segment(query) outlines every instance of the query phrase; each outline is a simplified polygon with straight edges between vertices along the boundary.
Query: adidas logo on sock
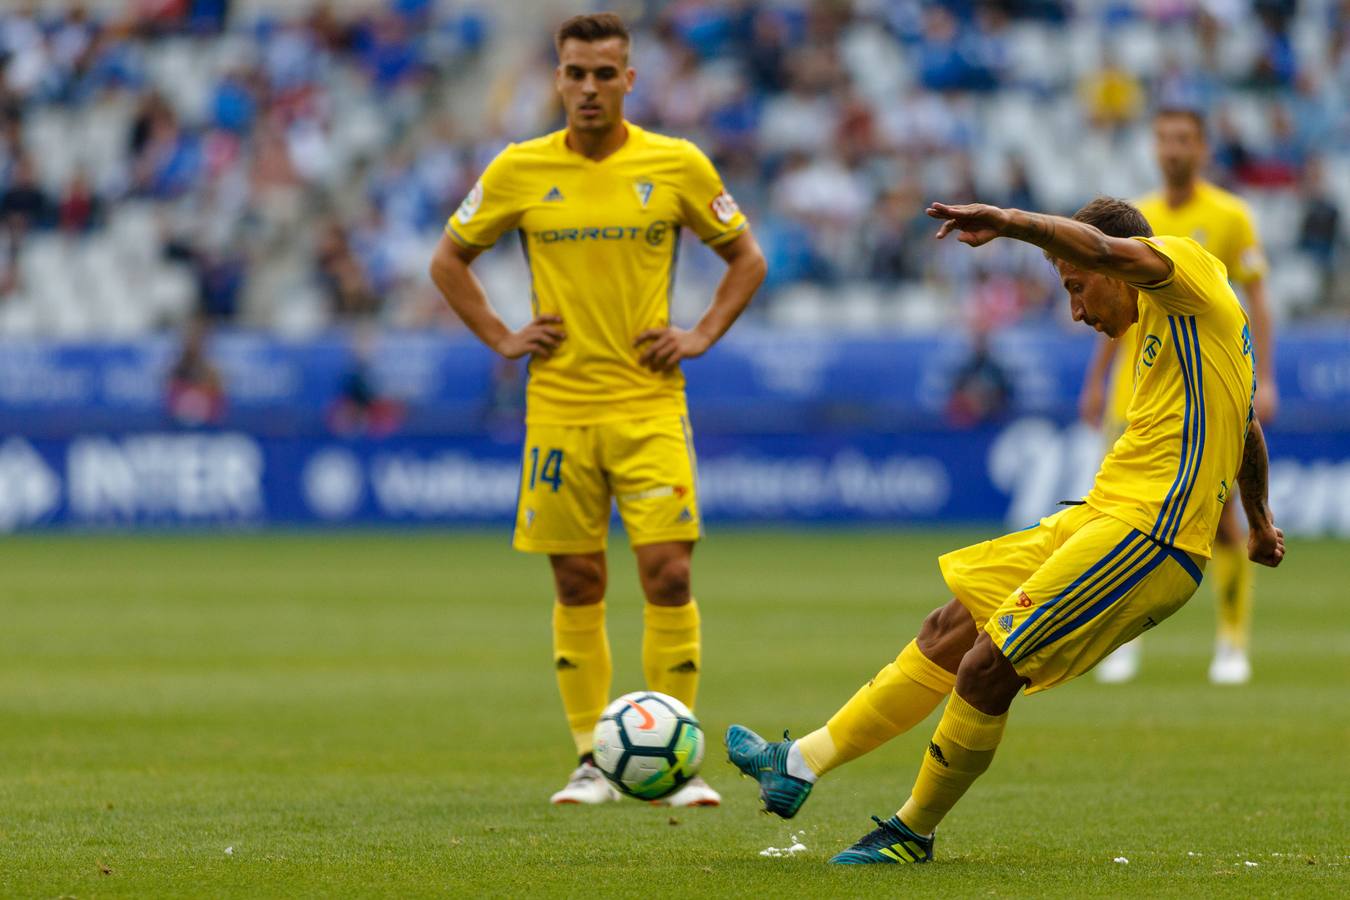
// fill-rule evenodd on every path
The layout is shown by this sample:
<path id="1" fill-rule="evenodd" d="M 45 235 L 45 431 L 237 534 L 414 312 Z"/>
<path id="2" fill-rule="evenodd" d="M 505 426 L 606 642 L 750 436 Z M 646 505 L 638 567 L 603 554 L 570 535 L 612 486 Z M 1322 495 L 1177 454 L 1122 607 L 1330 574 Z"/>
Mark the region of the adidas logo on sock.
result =
<path id="1" fill-rule="evenodd" d="M 549 192 L 543 197 L 543 202 L 560 202 L 565 199 L 560 190 L 554 185 Z"/>
<path id="2" fill-rule="evenodd" d="M 928 752 L 931 758 L 943 767 L 949 767 L 949 764 L 942 752 L 939 746 L 935 743 L 930 741 Z"/>
<path id="3" fill-rule="evenodd" d="M 691 659 L 670 668 L 668 671 L 674 673 L 698 673 L 698 665 Z"/>
<path id="4" fill-rule="evenodd" d="M 562 670 L 575 669 L 580 667 L 565 657 L 558 657 L 555 663 L 555 668 L 560 671 Z"/>

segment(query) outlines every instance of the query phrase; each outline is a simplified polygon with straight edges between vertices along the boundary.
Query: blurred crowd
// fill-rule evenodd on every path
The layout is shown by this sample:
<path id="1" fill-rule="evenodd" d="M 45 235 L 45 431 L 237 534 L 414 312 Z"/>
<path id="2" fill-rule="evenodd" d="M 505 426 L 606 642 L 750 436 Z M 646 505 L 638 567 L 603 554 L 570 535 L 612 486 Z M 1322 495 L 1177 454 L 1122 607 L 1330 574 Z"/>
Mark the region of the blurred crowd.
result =
<path id="1" fill-rule="evenodd" d="M 634 25 L 633 60 L 639 74 L 628 117 L 647 127 L 694 139 L 713 157 L 769 255 L 771 278 L 755 314 L 783 323 L 816 326 L 925 328 L 1062 316 L 1053 273 L 1034 250 L 996 245 L 976 255 L 932 242 L 926 201 L 980 201 L 1067 212 L 1099 192 L 1134 197 L 1156 186 L 1149 113 L 1160 105 L 1200 108 L 1209 119 L 1214 180 L 1249 199 L 1272 261 L 1271 298 L 1280 316 L 1337 314 L 1350 308 L 1344 214 L 1350 199 L 1350 0 L 982 0 L 673 0 L 617 4 Z M 452 324 L 424 273 L 442 225 L 489 158 L 506 143 L 561 126 L 553 94 L 551 26 L 527 4 L 386 0 L 377 4 L 303 2 L 234 8 L 229 0 L 142 0 L 119 4 L 6 4 L 0 15 L 0 334 L 128 335 L 200 318 L 299 333 L 350 320 L 404 328 Z M 528 308 L 528 282 L 518 248 L 506 241 L 477 266 L 495 301 L 518 319 Z M 705 255 L 683 254 L 677 313 L 704 304 L 719 270 Z"/>

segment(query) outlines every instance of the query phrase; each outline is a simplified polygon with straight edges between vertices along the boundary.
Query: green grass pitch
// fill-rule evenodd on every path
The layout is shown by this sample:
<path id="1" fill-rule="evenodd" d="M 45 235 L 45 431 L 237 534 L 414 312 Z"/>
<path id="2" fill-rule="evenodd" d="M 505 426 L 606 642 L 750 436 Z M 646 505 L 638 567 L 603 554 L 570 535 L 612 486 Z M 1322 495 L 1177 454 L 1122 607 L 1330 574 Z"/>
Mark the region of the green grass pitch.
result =
<path id="1" fill-rule="evenodd" d="M 977 534 L 720 532 L 698 548 L 694 583 L 705 615 L 705 673 L 698 711 L 711 738 L 705 773 L 727 798 L 721 809 L 672 811 L 628 801 L 601 808 L 552 808 L 545 802 L 573 765 L 550 665 L 550 587 L 544 561 L 512 554 L 501 535 L 438 533 L 6 538 L 0 568 L 0 897 L 681 896 L 1344 896 L 1350 881 L 1347 748 L 1350 744 L 1350 552 L 1343 543 L 1293 542 L 1284 569 L 1259 572 L 1254 684 L 1220 690 L 1205 683 L 1213 615 L 1208 585 L 1172 620 L 1148 636 L 1141 680 L 1109 689 L 1088 679 L 1018 702 L 995 764 L 940 828 L 935 866 L 835 870 L 824 861 L 904 801 L 934 720 L 828 778 L 792 823 L 760 815 L 752 782 L 734 777 L 719 744 L 725 725 L 737 720 L 764 732 L 812 729 L 909 639 L 924 613 L 946 599 L 932 557 Z M 610 618 L 617 693 L 640 688 L 640 606 L 630 553 L 620 544 L 611 550 Z M 787 859 L 759 855 L 796 837 L 809 849 Z"/>

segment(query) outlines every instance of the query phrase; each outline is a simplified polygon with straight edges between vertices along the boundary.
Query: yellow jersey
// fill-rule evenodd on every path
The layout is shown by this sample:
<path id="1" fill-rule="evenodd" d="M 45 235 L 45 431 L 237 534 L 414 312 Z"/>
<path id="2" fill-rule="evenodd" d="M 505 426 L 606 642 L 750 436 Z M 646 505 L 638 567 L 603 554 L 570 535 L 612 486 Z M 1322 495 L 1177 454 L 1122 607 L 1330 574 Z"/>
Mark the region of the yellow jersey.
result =
<path id="1" fill-rule="evenodd" d="M 1243 287 L 1264 276 L 1267 266 L 1251 213 L 1242 199 L 1205 181 L 1199 181 L 1191 198 L 1179 207 L 1169 206 L 1162 191 L 1143 196 L 1136 204 L 1150 224 L 1155 234 L 1183 236 L 1194 240 L 1223 263 L 1232 282 Z M 1106 417 L 1108 428 L 1117 431 L 1124 425 L 1125 413 L 1133 388 L 1130 366 L 1121 362 L 1130 359 L 1134 335 L 1128 331 L 1123 337 L 1111 374 Z"/>
<path id="2" fill-rule="evenodd" d="M 1129 364 L 1133 367 L 1135 388 L 1126 412 L 1127 427 L 1102 463 L 1086 503 L 1163 543 L 1208 558 L 1222 508 L 1235 485 L 1255 393 L 1254 357 L 1248 320 L 1229 283 L 1224 265 L 1189 237 L 1160 236 L 1140 239 L 1171 262 L 1172 273 L 1165 281 L 1152 285 L 1139 285 L 1137 337 Z"/>
<path id="3" fill-rule="evenodd" d="M 465 247 L 489 248 L 508 230 L 518 230 L 532 278 L 532 304 L 535 315 L 559 315 L 566 337 L 553 357 L 530 360 L 526 421 L 531 424 L 578 425 L 685 412 L 684 379 L 679 370 L 659 375 L 639 365 L 634 339 L 643 330 L 667 326 L 682 227 L 688 227 L 708 245 L 730 242 L 748 225 L 708 158 L 692 142 L 652 133 L 626 122 L 626 143 L 605 159 L 596 162 L 568 148 L 563 131 L 508 146 L 490 164 L 445 228 L 451 238 Z"/>

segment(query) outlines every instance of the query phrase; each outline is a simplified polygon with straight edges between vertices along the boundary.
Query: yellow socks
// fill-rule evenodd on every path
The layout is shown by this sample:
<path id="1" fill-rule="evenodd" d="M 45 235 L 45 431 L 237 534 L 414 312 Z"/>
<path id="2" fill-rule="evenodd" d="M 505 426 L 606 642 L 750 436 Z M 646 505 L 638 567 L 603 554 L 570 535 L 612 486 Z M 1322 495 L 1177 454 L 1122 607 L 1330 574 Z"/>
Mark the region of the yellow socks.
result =
<path id="1" fill-rule="evenodd" d="M 1215 542 L 1213 547 L 1211 564 L 1218 604 L 1218 637 L 1239 649 L 1246 649 L 1250 633 L 1252 609 L 1252 569 L 1243 544 L 1226 545 Z"/>
<path id="2" fill-rule="evenodd" d="M 808 767 L 817 775 L 821 775 L 872 750 L 924 720 L 952 690 L 956 676 L 930 660 L 920 651 L 916 641 L 911 641 L 897 657 L 864 686 L 822 727 L 796 742 Z"/>
<path id="3" fill-rule="evenodd" d="M 1008 714 L 993 716 L 979 711 L 953 692 L 923 760 L 911 796 L 898 813 L 901 821 L 919 835 L 929 835 L 975 780 L 988 768 L 1003 734 Z"/>
<path id="4" fill-rule="evenodd" d="M 610 651 L 605 628 L 605 605 L 603 601 L 592 605 L 568 606 L 555 602 L 553 618 L 554 663 L 564 709 L 579 755 L 592 751 L 592 735 L 596 724 L 608 701 L 612 669 Z"/>
<path id="5" fill-rule="evenodd" d="M 663 606 L 649 603 L 645 604 L 642 652 L 643 669 L 648 689 L 668 694 L 693 709 L 696 698 L 702 661 L 701 656 L 700 616 L 696 602 L 692 599 L 683 606 Z"/>

